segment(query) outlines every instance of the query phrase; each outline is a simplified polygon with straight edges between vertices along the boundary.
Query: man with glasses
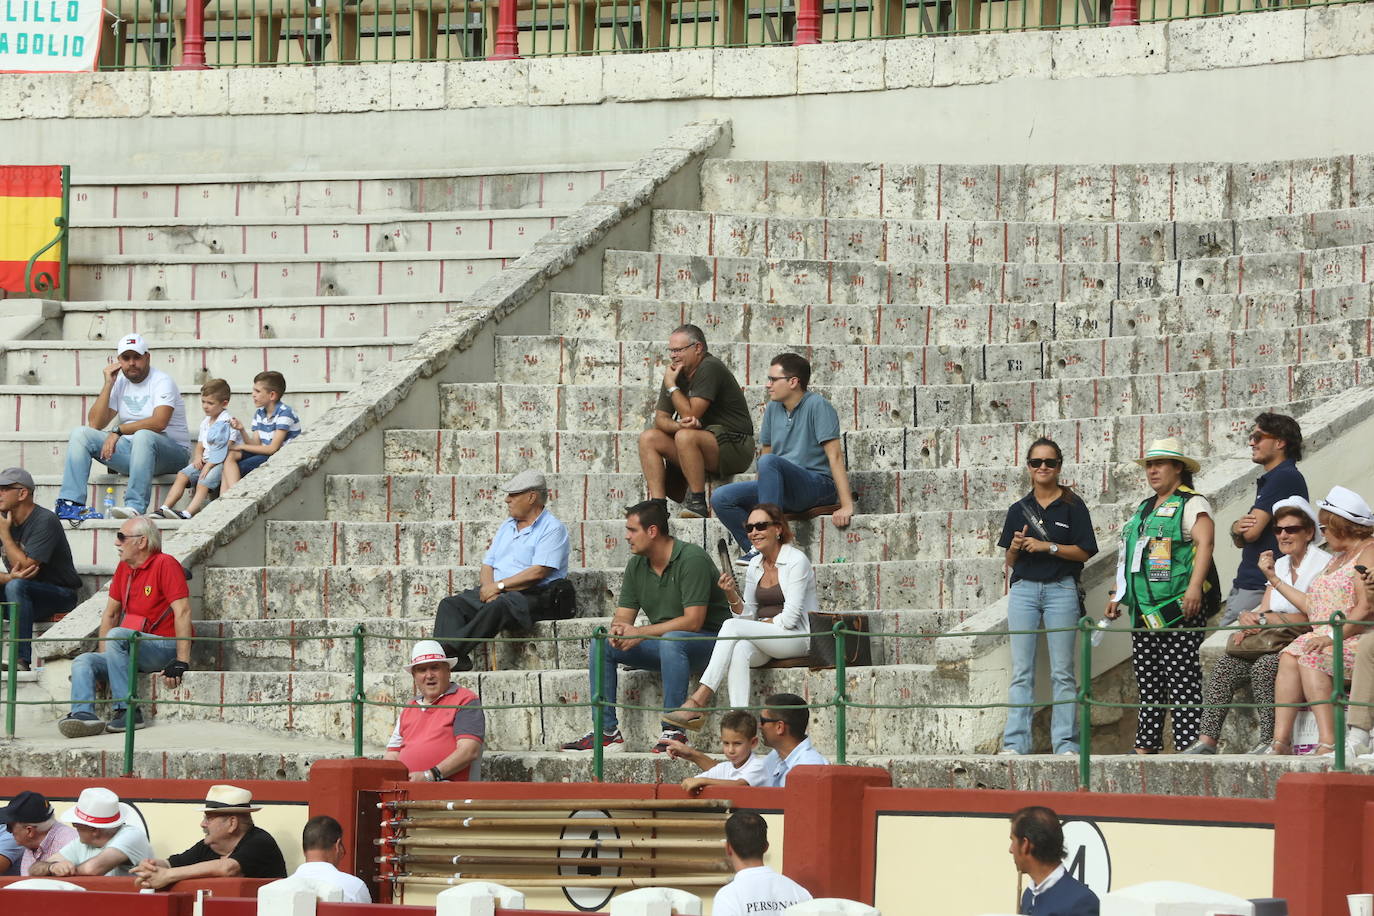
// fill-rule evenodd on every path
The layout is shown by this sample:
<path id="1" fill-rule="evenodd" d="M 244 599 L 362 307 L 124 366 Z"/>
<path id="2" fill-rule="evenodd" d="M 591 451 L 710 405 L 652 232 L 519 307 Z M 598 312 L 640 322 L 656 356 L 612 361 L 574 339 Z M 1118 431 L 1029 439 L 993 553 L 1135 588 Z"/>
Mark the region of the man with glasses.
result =
<path id="1" fill-rule="evenodd" d="M 433 635 L 455 662 L 455 670 L 468 671 L 474 667 L 469 655 L 476 642 L 491 639 L 504 630 L 529 631 L 535 621 L 573 617 L 576 596 L 568 580 L 569 538 L 566 528 L 546 507 L 549 496 L 545 475 L 529 469 L 516 475 L 503 488 L 509 517 L 501 524 L 482 562 L 479 586 L 445 598 L 438 604 Z"/>
<path id="2" fill-rule="evenodd" d="M 25 469 L 13 467 L 0 471 L 0 543 L 5 571 L 0 574 L 0 592 L 4 602 L 14 604 L 17 618 L 12 637 L 18 640 L 17 670 L 25 673 L 31 669 L 33 628 L 35 621 L 51 619 L 54 615 L 72 610 L 78 602 L 81 583 L 63 527 L 55 513 L 34 503 L 34 480 Z M 9 662 L 7 655 L 1 664 Z"/>
<path id="3" fill-rule="evenodd" d="M 1272 528 L 1273 509 L 1276 502 L 1295 496 L 1308 497 L 1308 489 L 1304 476 L 1295 466 L 1302 456 L 1302 434 L 1298 422 L 1289 416 L 1266 412 L 1257 416 L 1249 440 L 1252 461 L 1265 469 L 1256 482 L 1256 498 L 1248 513 L 1233 523 L 1230 530 L 1233 544 L 1243 552 L 1232 587 L 1227 597 L 1221 625 L 1233 625 L 1242 613 L 1255 610 L 1260 604 L 1268 581 L 1258 567 L 1259 557 L 1267 551 L 1279 554 L 1276 535 Z"/>
<path id="4" fill-rule="evenodd" d="M 782 787 L 786 785 L 788 774 L 799 765 L 828 765 L 828 760 L 813 747 L 807 734 L 809 723 L 809 710 L 804 699 L 794 694 L 779 693 L 766 697 L 764 710 L 760 713 L 760 736 L 771 751 L 764 760 L 763 766 L 768 786 Z"/>
<path id="5" fill-rule="evenodd" d="M 143 728 L 145 723 L 141 707 L 130 717 L 123 705 L 133 686 L 128 679 L 130 636 L 140 633 L 137 658 L 139 672 L 161 671 L 166 686 L 175 688 L 189 667 L 193 631 L 186 575 L 179 561 L 162 552 L 160 533 L 151 519 L 142 516 L 124 521 L 114 539 L 120 560 L 109 588 L 109 597 L 99 625 L 99 651 L 80 654 L 72 664 L 70 713 L 59 722 L 59 732 L 69 738 L 92 736 L 106 731 L 121 732 L 130 727 Z M 114 708 L 108 724 L 95 714 L 96 691 L 100 682 L 107 682 Z"/>
<path id="6" fill-rule="evenodd" d="M 671 332 L 668 343 L 669 365 L 665 368 L 652 426 L 641 434 L 639 441 L 640 460 L 650 499 L 665 503 L 668 496 L 682 504 L 681 518 L 703 518 L 709 514 L 705 493 L 707 472 L 726 477 L 746 471 L 753 460 L 755 447 L 753 419 L 747 401 L 734 375 L 721 360 L 709 353 L 702 330 L 694 325 L 683 325 Z"/>
<path id="7" fill-rule="evenodd" d="M 752 507 L 763 502 L 781 506 L 786 513 L 804 513 L 820 508 L 828 509 L 836 528 L 847 527 L 853 514 L 853 495 L 845 469 L 837 410 L 825 398 L 807 390 L 811 373 L 810 363 L 798 354 L 786 353 L 775 358 L 769 368 L 766 384 L 769 396 L 760 430 L 760 448 L 756 481 L 734 483 L 718 488 L 711 501 L 719 518 L 745 552 L 735 563 L 745 567 L 758 554 L 747 538 L 743 525 Z"/>

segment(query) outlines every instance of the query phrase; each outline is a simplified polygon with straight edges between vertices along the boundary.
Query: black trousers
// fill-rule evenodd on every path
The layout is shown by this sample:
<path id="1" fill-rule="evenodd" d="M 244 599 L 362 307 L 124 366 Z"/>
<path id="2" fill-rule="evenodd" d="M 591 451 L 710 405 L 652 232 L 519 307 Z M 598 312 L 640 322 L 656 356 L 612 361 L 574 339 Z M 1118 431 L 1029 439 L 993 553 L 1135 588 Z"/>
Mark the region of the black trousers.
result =
<path id="1" fill-rule="evenodd" d="M 491 601 L 481 602 L 480 589 L 475 588 L 444 598 L 438 605 L 434 627 L 434 636 L 453 657 L 465 660 L 475 643 L 491 639 L 502 632 L 531 630 L 536 617 L 536 605 L 544 596 L 547 585 L 519 591 L 503 592 Z"/>

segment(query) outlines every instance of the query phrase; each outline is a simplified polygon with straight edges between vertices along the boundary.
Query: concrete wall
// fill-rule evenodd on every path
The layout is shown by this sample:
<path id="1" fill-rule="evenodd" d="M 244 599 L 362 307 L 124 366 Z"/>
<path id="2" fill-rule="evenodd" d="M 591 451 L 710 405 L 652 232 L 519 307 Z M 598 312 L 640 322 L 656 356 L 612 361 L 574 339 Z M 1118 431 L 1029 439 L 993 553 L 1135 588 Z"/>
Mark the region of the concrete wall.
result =
<path id="1" fill-rule="evenodd" d="M 712 50 L 524 61 L 233 69 L 200 73 L 142 72 L 60 75 L 0 75 L 0 160 L 10 162 L 71 161 L 78 175 L 107 174 L 402 169 L 478 164 L 624 160 L 636 158 L 683 122 L 700 118 L 730 118 L 735 126 L 734 156 L 751 158 L 957 162 L 1118 162 L 1212 160 L 1301 157 L 1374 150 L 1374 120 L 1361 116 L 1351 98 L 1374 81 L 1374 3 L 1201 19 L 1129 28 L 838 43 L 801 48 Z M 369 147 L 356 144 L 357 137 L 386 138 Z"/>

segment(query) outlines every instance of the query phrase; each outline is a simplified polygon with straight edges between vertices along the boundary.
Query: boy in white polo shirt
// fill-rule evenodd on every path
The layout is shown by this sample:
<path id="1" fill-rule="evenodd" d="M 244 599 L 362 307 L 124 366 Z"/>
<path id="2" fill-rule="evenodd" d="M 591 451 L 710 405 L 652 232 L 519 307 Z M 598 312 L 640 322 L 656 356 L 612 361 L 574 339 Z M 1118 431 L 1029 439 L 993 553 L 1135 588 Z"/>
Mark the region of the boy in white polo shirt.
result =
<path id="1" fill-rule="evenodd" d="M 762 759 L 753 755 L 757 742 L 757 724 L 752 714 L 743 710 L 732 710 L 722 717 L 720 729 L 721 733 L 722 753 L 728 758 L 721 763 L 680 741 L 670 739 L 665 742 L 669 755 L 675 758 L 690 760 L 704 771 L 701 775 L 684 779 L 680 786 L 691 795 L 699 794 L 706 786 L 762 786 L 767 784 Z"/>
<path id="2" fill-rule="evenodd" d="M 752 811 L 740 811 L 730 816 L 725 825 L 727 860 L 735 873 L 734 881 L 718 890 L 712 905 L 713 916 L 761 916 L 768 913 L 780 913 L 789 907 L 812 899 L 810 892 L 796 882 L 763 864 L 763 857 L 768 848 L 767 825 L 762 816 Z"/>

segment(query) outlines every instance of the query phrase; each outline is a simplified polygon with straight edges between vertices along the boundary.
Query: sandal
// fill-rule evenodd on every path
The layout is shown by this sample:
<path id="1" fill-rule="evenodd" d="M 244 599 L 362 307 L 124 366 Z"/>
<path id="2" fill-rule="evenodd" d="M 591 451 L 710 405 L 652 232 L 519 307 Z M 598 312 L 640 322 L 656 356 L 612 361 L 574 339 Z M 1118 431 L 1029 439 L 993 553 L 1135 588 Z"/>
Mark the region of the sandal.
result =
<path id="1" fill-rule="evenodd" d="M 701 730 L 705 723 L 707 717 L 705 713 L 691 711 L 697 707 L 685 707 L 662 715 L 662 721 L 674 727 L 681 728 L 695 732 Z"/>
<path id="2" fill-rule="evenodd" d="M 1274 740 L 1260 755 L 1285 756 L 1291 756 L 1293 752 L 1291 742 L 1286 742 Z"/>
<path id="3" fill-rule="evenodd" d="M 1310 754 L 1311 756 L 1322 757 L 1334 757 L 1335 745 L 1327 743 L 1319 743 Z"/>

